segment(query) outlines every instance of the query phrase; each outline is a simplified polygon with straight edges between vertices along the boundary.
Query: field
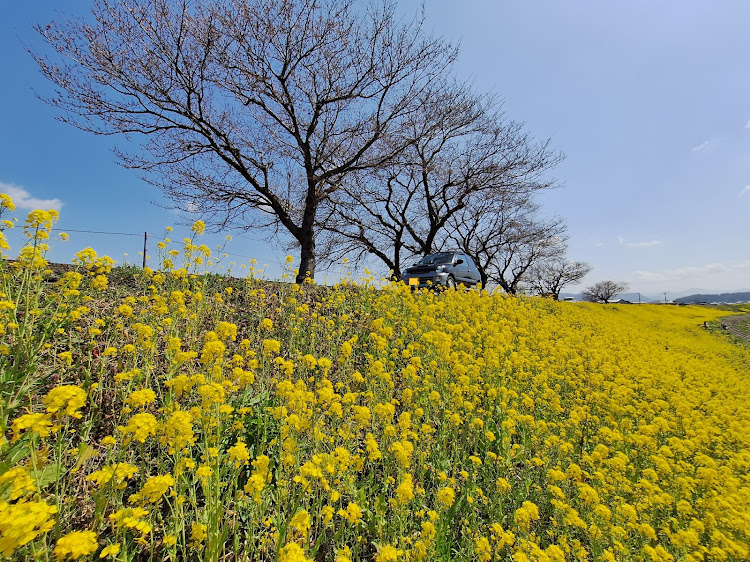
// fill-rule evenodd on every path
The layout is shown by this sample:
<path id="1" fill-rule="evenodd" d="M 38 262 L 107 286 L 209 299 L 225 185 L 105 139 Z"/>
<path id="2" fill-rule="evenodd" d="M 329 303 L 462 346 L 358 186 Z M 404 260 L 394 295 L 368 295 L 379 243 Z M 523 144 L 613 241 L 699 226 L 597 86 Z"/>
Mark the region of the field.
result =
<path id="1" fill-rule="evenodd" d="M 0 264 L 0 425 L 0 553 L 8 559 L 375 561 L 416 560 L 748 560 L 750 553 L 750 352 L 721 333 L 699 327 L 729 312 L 697 307 L 591 305 L 468 291 L 411 293 L 404 285 L 376 289 L 367 280 L 328 287 L 265 282 L 252 276 L 242 280 L 205 273 L 212 251 L 199 243 L 202 223 L 196 223 L 191 238 L 159 247 L 160 271 L 112 268 L 112 261 L 87 248 L 78 255 L 76 270 L 50 276 L 44 256 L 55 213 L 34 211 L 25 224 L 29 242 L 16 261 Z"/>

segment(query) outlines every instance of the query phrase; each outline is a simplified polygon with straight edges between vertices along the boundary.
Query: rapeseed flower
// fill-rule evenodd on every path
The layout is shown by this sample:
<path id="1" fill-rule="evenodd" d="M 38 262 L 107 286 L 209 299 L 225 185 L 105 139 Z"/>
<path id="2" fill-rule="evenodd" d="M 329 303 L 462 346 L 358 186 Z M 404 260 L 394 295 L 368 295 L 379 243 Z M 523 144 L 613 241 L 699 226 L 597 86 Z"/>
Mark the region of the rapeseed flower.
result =
<path id="1" fill-rule="evenodd" d="M 117 463 L 116 465 L 104 467 L 90 474 L 85 480 L 95 482 L 99 489 L 104 488 L 110 481 L 114 481 L 113 485 L 117 489 L 123 489 L 127 486 L 125 480 L 133 478 L 138 472 L 138 467 L 128 463 Z"/>
<path id="2" fill-rule="evenodd" d="M 395 501 L 397 506 L 406 506 L 414 497 L 414 488 L 413 479 L 410 474 L 405 474 L 401 483 L 395 490 Z"/>
<path id="3" fill-rule="evenodd" d="M 153 414 L 149 413 L 139 413 L 132 416 L 129 420 L 126 426 L 118 426 L 119 431 L 126 435 L 126 443 L 133 439 L 143 444 L 148 437 L 152 437 L 156 435 L 158 423 Z"/>
<path id="4" fill-rule="evenodd" d="M 228 449 L 227 451 L 229 455 L 230 461 L 234 462 L 236 467 L 249 464 L 250 455 L 246 445 L 242 440 L 236 442 L 236 444 Z"/>
<path id="5" fill-rule="evenodd" d="M 347 506 L 346 510 L 342 509 L 338 511 L 338 515 L 346 520 L 353 525 L 357 525 L 362 519 L 363 513 L 360 507 L 355 503 L 350 502 Z"/>
<path id="6" fill-rule="evenodd" d="M 313 562 L 312 560 L 304 555 L 304 550 L 297 543 L 290 543 L 281 549 L 279 556 L 279 562 Z"/>
<path id="7" fill-rule="evenodd" d="M 33 493 L 37 490 L 35 482 L 28 473 L 26 469 L 22 467 L 17 467 L 11 469 L 0 475 L 0 486 L 10 484 L 9 500 L 15 500 Z"/>
<path id="8" fill-rule="evenodd" d="M 59 559 L 67 559 L 65 558 L 77 559 L 93 553 L 98 549 L 97 536 L 95 532 L 91 531 L 75 531 L 69 533 L 58 540 L 54 549 L 55 556 Z"/>
<path id="9" fill-rule="evenodd" d="M 114 543 L 116 544 L 111 544 L 107 546 L 100 552 L 99 557 L 101 559 L 105 558 L 110 557 L 114 558 L 120 552 L 121 548 L 121 543 Z"/>
<path id="10" fill-rule="evenodd" d="M 445 508 L 450 508 L 453 504 L 455 500 L 455 492 L 453 488 L 449 487 L 444 487 L 438 491 L 436 498 L 439 503 Z"/>
<path id="11" fill-rule="evenodd" d="M 11 556 L 15 550 L 27 544 L 52 529 L 55 523 L 52 517 L 57 511 L 57 507 L 43 502 L 31 501 L 22 501 L 10 504 L 0 500 L 0 554 L 7 557 Z"/>
<path id="12" fill-rule="evenodd" d="M 53 429 L 53 425 L 49 414 L 34 413 L 23 415 L 15 419 L 12 424 L 12 428 L 14 435 L 12 439 L 14 442 L 20 439 L 22 433 L 28 430 L 39 435 L 41 437 L 47 437 Z"/>
<path id="13" fill-rule="evenodd" d="M 174 479 L 170 474 L 158 476 L 152 476 L 148 478 L 139 492 L 130 496 L 129 502 L 133 504 L 138 503 L 159 503 L 163 497 L 175 483 Z"/>

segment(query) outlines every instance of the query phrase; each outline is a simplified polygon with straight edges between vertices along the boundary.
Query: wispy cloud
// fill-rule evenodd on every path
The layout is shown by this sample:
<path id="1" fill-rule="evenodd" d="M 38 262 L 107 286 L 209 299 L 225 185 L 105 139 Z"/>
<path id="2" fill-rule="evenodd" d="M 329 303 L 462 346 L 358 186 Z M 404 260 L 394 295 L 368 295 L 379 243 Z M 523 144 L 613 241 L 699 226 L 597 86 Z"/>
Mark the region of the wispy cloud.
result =
<path id="1" fill-rule="evenodd" d="M 743 197 L 745 194 L 750 193 L 750 185 L 746 185 L 739 193 L 739 197 Z"/>
<path id="2" fill-rule="evenodd" d="M 699 266 L 689 266 L 672 269 L 666 269 L 659 271 L 650 271 L 638 270 L 633 273 L 638 281 L 661 282 L 675 281 L 693 279 L 708 276 L 713 276 L 718 274 L 725 275 L 750 269 L 750 261 L 741 261 L 726 263 L 720 263 L 716 262 Z"/>
<path id="3" fill-rule="evenodd" d="M 698 145 L 691 148 L 691 152 L 697 152 L 702 151 L 709 147 L 711 144 L 711 140 L 707 140 L 702 143 Z"/>
<path id="4" fill-rule="evenodd" d="M 750 129 L 750 120 L 748 120 L 745 126 L 746 129 Z"/>
<path id="5" fill-rule="evenodd" d="M 667 243 L 662 240 L 655 240 L 639 242 L 627 242 L 622 236 L 618 236 L 618 241 L 621 246 L 638 248 L 658 246 Z"/>
<path id="6" fill-rule="evenodd" d="M 58 211 L 63 207 L 63 202 L 59 199 L 39 199 L 31 196 L 29 192 L 20 186 L 6 183 L 0 181 L 0 192 L 7 193 L 12 199 L 16 208 L 30 210 L 41 209 L 46 210 L 53 209 Z"/>
<path id="7" fill-rule="evenodd" d="M 196 203 L 189 201 L 185 208 L 180 207 L 176 206 L 171 209 L 171 212 L 179 217 L 185 213 L 194 214 L 198 213 L 200 209 Z"/>

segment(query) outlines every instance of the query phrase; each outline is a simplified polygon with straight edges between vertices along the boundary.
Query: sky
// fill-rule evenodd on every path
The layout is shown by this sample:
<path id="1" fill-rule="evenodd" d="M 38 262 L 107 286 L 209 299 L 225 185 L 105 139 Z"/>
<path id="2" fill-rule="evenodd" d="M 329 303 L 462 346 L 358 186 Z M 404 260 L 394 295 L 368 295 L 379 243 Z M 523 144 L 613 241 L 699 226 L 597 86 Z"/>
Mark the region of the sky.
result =
<path id="1" fill-rule="evenodd" d="M 542 196 L 545 211 L 565 218 L 569 227 L 569 258 L 589 262 L 594 270 L 572 292 L 604 279 L 627 282 L 633 291 L 672 298 L 697 290 L 715 292 L 750 290 L 750 57 L 750 36 L 745 29 L 750 17 L 750 3 L 737 0 L 630 0 L 624 3 L 595 0 L 424 0 L 427 29 L 462 45 L 456 70 L 460 77 L 471 80 L 478 91 L 499 94 L 509 118 L 525 122 L 531 133 L 567 155 L 553 173 L 562 186 Z M 90 135 L 55 120 L 55 112 L 34 95 L 51 91 L 24 47 L 42 45 L 31 26 L 58 18 L 57 6 L 64 5 L 65 14 L 86 14 L 89 0 L 0 2 L 0 174 L 0 191 L 13 192 L 30 207 L 44 204 L 61 209 L 60 227 L 70 233 L 70 241 L 55 243 L 50 256 L 55 261 L 70 261 L 77 250 L 89 245 L 119 261 L 140 262 L 144 231 L 152 236 L 149 254 L 166 226 L 175 226 L 173 238 L 180 241 L 193 217 L 179 217 L 172 212 L 158 190 L 142 181 L 137 171 L 119 168 L 111 151 L 118 139 Z M 254 256 L 273 278 L 280 274 L 287 251 L 282 241 L 269 241 L 260 233 L 239 236 L 226 247 L 237 267 Z M 405 15 L 418 12 L 421 0 L 401 0 L 398 5 Z M 206 237 L 210 246 L 223 244 L 224 233 Z M 137 236 L 77 233 L 72 230 L 127 233 Z M 341 267 L 318 276 L 336 280 Z"/>

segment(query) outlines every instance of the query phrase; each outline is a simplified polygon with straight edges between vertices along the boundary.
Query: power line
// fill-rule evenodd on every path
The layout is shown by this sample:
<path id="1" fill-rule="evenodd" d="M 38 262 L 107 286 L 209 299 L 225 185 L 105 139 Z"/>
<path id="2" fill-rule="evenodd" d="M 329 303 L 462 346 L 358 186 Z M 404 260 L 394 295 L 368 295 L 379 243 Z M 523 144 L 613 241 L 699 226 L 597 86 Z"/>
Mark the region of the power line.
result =
<path id="1" fill-rule="evenodd" d="M 143 233 L 126 233 L 116 232 L 96 231 L 84 230 L 70 229 L 52 228 L 53 231 L 69 232 L 86 233 L 100 234 L 111 235 L 115 235 L 134 236 L 143 237 Z M 149 237 L 153 237 L 150 234 Z"/>
<path id="2" fill-rule="evenodd" d="M 53 228 L 52 231 L 65 232 L 86 233 L 93 234 L 114 235 L 144 237 L 144 233 L 130 233 L 101 231 L 95 231 L 79 229 Z M 258 259 L 252 256 L 243 255 L 230 252 L 222 251 L 221 254 L 227 254 L 227 256 L 232 256 L 247 259 Z M 285 265 L 287 262 L 283 262 L 271 260 L 257 260 L 266 263 L 272 263 L 276 265 Z M 150 239 L 164 241 L 167 239 L 149 234 L 146 236 Z"/>

